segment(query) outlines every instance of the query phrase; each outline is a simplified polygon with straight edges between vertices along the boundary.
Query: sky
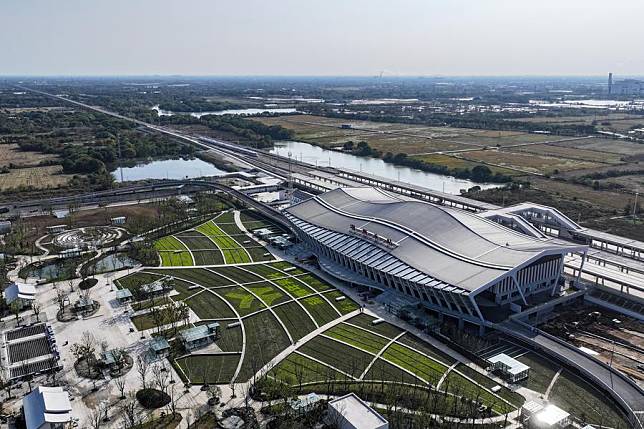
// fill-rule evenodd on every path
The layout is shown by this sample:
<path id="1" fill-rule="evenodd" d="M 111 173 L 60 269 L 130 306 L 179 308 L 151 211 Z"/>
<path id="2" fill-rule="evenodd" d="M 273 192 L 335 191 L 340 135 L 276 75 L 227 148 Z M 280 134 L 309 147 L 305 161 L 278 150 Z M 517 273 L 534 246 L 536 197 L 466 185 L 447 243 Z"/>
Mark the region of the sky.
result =
<path id="1" fill-rule="evenodd" d="M 0 75 L 347 75 L 370 76 L 382 73 L 386 76 L 485 75 L 605 75 L 609 70 L 618 75 L 644 75 L 644 0 L 33 0 L 0 0 Z"/>

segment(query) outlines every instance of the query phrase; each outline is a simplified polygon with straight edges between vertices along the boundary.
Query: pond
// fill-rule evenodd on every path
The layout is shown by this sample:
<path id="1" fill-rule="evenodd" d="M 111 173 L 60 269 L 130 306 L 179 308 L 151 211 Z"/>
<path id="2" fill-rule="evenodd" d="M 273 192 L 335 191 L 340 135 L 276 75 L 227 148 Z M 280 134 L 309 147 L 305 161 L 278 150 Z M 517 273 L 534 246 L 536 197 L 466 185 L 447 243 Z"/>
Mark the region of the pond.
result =
<path id="1" fill-rule="evenodd" d="M 147 179 L 171 179 L 175 180 L 189 178 L 216 176 L 226 174 L 226 172 L 217 168 L 213 165 L 200 159 L 197 158 L 193 159 L 177 159 L 159 160 L 143 163 L 130 167 L 121 167 L 111 173 L 117 182 L 142 180 Z"/>
<path id="2" fill-rule="evenodd" d="M 92 263 L 89 270 L 94 272 L 95 274 L 99 274 L 133 267 L 140 264 L 137 260 L 131 258 L 124 253 L 112 253 Z"/>
<path id="3" fill-rule="evenodd" d="M 235 109 L 231 109 L 216 111 L 194 112 L 176 112 L 160 109 L 158 105 L 151 108 L 155 110 L 159 116 L 170 116 L 180 114 L 188 114 L 196 118 L 200 118 L 207 115 L 239 115 L 246 116 L 262 114 L 266 112 L 271 113 L 294 113 L 298 111 L 294 108 L 257 108 Z"/>
<path id="4" fill-rule="evenodd" d="M 347 153 L 328 149 L 302 142 L 290 141 L 286 142 L 277 142 L 269 152 L 286 157 L 290 151 L 293 158 L 319 166 L 327 166 L 350 169 L 364 172 L 425 187 L 434 190 L 458 195 L 462 189 L 466 189 L 478 185 L 483 189 L 499 187 L 499 184 L 480 184 L 467 180 L 433 173 L 387 163 L 378 158 L 362 157 Z"/>
<path id="5" fill-rule="evenodd" d="M 61 280 L 73 277 L 75 269 L 78 263 L 78 259 L 69 259 L 65 260 L 59 259 L 41 264 L 35 263 L 27 266 L 20 271 L 19 276 L 24 279 L 31 278 L 43 279 L 47 281 Z"/>

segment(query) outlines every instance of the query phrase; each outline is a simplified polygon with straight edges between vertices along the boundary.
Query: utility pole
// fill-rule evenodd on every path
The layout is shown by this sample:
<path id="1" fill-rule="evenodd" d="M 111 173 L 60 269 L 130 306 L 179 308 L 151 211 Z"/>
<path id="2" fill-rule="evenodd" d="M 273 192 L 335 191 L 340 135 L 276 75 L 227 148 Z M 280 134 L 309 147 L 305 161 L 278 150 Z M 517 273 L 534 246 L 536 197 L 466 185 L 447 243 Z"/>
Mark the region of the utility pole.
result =
<path id="1" fill-rule="evenodd" d="M 639 193 L 637 191 L 635 194 L 635 198 L 633 206 L 632 216 L 634 221 L 635 221 L 637 208 L 637 202 Z"/>
<path id="2" fill-rule="evenodd" d="M 124 182 L 123 175 L 123 171 L 121 159 L 121 152 L 120 137 L 118 133 L 118 131 L 116 135 L 117 139 L 117 146 L 118 160 L 118 164 L 120 172 L 120 180 L 122 184 Z"/>
<path id="3" fill-rule="evenodd" d="M 288 168 L 289 172 L 288 177 L 288 181 L 287 198 L 290 202 L 292 200 L 293 192 L 293 186 L 292 169 L 291 160 L 292 156 L 292 152 L 290 150 L 288 153 Z"/>

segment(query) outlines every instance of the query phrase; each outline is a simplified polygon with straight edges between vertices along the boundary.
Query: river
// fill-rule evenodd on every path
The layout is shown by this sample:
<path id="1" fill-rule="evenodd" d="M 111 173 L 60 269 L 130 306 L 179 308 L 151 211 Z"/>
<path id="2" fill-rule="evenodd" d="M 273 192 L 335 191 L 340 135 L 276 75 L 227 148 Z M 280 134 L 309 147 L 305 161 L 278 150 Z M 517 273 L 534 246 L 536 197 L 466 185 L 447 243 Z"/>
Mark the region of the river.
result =
<path id="1" fill-rule="evenodd" d="M 293 158 L 319 166 L 328 166 L 340 168 L 346 168 L 382 176 L 391 179 L 426 187 L 430 189 L 458 195 L 462 189 L 467 189 L 473 186 L 477 185 L 484 189 L 499 187 L 499 184 L 479 184 L 471 181 L 400 166 L 393 165 L 377 158 L 361 157 L 342 152 L 326 149 L 306 143 L 293 141 L 286 142 L 276 142 L 274 146 L 270 151 L 271 153 L 287 157 L 290 151 Z"/>
<path id="2" fill-rule="evenodd" d="M 294 113 L 298 111 L 294 108 L 257 108 L 235 109 L 222 110 L 218 111 L 194 112 L 178 112 L 163 110 L 157 105 L 152 107 L 152 110 L 155 110 L 159 116 L 170 116 L 180 114 L 188 114 L 193 117 L 198 118 L 207 115 L 235 115 L 248 116 L 261 114 L 266 112 L 271 113 L 279 113 L 283 114 L 288 113 Z"/>

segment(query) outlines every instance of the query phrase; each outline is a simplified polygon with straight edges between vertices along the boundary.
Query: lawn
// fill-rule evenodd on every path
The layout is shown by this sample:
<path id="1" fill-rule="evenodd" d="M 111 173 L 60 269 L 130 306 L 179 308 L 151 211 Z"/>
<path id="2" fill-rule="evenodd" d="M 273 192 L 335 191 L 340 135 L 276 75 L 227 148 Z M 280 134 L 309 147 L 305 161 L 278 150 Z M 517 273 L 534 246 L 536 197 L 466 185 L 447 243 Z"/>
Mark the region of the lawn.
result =
<path id="1" fill-rule="evenodd" d="M 264 311 L 243 320 L 246 334 L 246 350 L 243 364 L 237 381 L 241 382 L 249 379 L 267 363 L 290 344 L 287 334 L 279 323 L 270 312 Z"/>
<path id="2" fill-rule="evenodd" d="M 265 306 L 254 296 L 249 292 L 241 287 L 237 286 L 238 287 L 229 287 L 218 289 L 217 292 L 233 306 L 242 317 L 263 309 Z"/>
<path id="3" fill-rule="evenodd" d="M 332 286 L 318 278 L 310 274 L 305 274 L 307 275 L 298 276 L 297 279 L 303 282 L 310 286 L 317 291 L 324 291 L 332 289 Z"/>
<path id="4" fill-rule="evenodd" d="M 274 268 L 282 271 L 289 275 L 296 276 L 307 274 L 307 272 L 285 261 L 278 261 L 280 262 L 275 262 L 268 265 Z"/>
<path id="5" fill-rule="evenodd" d="M 515 408 L 502 401 L 498 396 L 474 384 L 459 374 L 454 372 L 450 372 L 441 386 L 441 390 L 444 390 L 458 396 L 464 396 L 473 400 L 477 400 L 485 405 L 491 407 L 496 413 L 503 414 L 513 411 Z"/>
<path id="6" fill-rule="evenodd" d="M 483 374 L 463 364 L 458 364 L 455 369 L 488 389 L 491 389 L 499 384 Z M 508 401 L 518 408 L 524 404 L 525 398 L 521 395 L 503 386 L 499 386 L 502 388 L 495 394 Z"/>
<path id="7" fill-rule="evenodd" d="M 273 281 L 287 292 L 294 297 L 297 298 L 303 297 L 314 293 L 314 291 L 304 284 L 300 282 L 295 278 L 287 278 L 283 279 L 278 279 Z"/>
<path id="8" fill-rule="evenodd" d="M 224 263 L 224 259 L 222 254 L 220 250 L 193 250 L 192 252 L 195 263 L 196 266 L 203 265 L 220 265 Z"/>
<path id="9" fill-rule="evenodd" d="M 324 332 L 324 335 L 334 338 L 366 351 L 377 354 L 388 344 L 389 340 L 352 326 L 341 323 Z"/>
<path id="10" fill-rule="evenodd" d="M 443 373 L 447 370 L 446 366 L 419 353 L 409 348 L 393 342 L 385 351 L 382 355 L 382 358 L 410 371 L 423 380 L 435 386 L 440 379 Z"/>
<path id="11" fill-rule="evenodd" d="M 625 429 L 630 427 L 618 410 L 612 405 L 613 401 L 605 396 L 587 382 L 567 371 L 563 371 L 555 383 L 550 394 L 549 400 L 581 420 L 585 423 L 595 425 L 600 425 L 614 428 Z"/>
<path id="12" fill-rule="evenodd" d="M 322 298 L 318 296 L 312 296 L 310 297 L 301 299 L 300 301 L 313 317 L 319 326 L 322 326 L 333 321 L 339 317 L 338 312 Z"/>
<path id="13" fill-rule="evenodd" d="M 156 326 L 152 317 L 149 313 L 145 313 L 147 314 L 143 314 L 131 317 L 131 322 L 133 323 L 137 330 L 141 331 L 153 328 Z"/>
<path id="14" fill-rule="evenodd" d="M 191 266 L 195 264 L 186 246 L 176 238 L 173 236 L 166 236 L 156 241 L 154 244 L 155 249 L 159 252 L 162 260 L 162 266 Z"/>
<path id="15" fill-rule="evenodd" d="M 334 290 L 323 294 L 341 314 L 347 314 L 358 309 L 359 305 L 354 301 L 337 290 Z M 344 298 L 338 301 L 337 298 Z"/>
<path id="16" fill-rule="evenodd" d="M 319 336 L 316 336 L 297 350 L 306 355 L 319 360 L 355 377 L 359 377 L 373 359 L 373 356 L 353 347 L 339 343 L 334 340 Z"/>
<path id="17" fill-rule="evenodd" d="M 291 302 L 274 308 L 275 313 L 285 325 L 294 341 L 296 341 L 300 339 L 310 332 L 316 329 L 316 325 L 297 302 Z"/>
<path id="18" fill-rule="evenodd" d="M 250 265 L 244 266 L 244 269 L 252 272 L 264 278 L 269 279 L 275 279 L 284 277 L 289 275 L 285 274 L 273 268 L 269 265 L 265 264 L 256 264 L 254 265 Z"/>
<path id="19" fill-rule="evenodd" d="M 421 353 L 425 354 L 449 367 L 456 362 L 456 359 L 437 348 L 431 345 L 410 333 L 407 333 L 398 339 L 398 341 Z"/>
<path id="20" fill-rule="evenodd" d="M 517 358 L 521 362 L 531 367 L 530 370 L 528 379 L 520 383 L 530 389 L 541 393 L 545 393 L 557 371 L 561 368 L 547 359 L 532 352 L 530 352 Z"/>
<path id="21" fill-rule="evenodd" d="M 273 285 L 267 282 L 262 282 L 260 283 L 255 283 L 244 286 L 251 291 L 256 295 L 269 307 L 273 305 L 279 304 L 287 301 L 292 299 L 286 295 Z"/>
<path id="22" fill-rule="evenodd" d="M 412 384 L 420 384 L 425 385 L 425 383 L 416 377 L 384 360 L 379 358 L 373 364 L 369 370 L 365 375 L 363 379 L 365 380 L 382 381 L 389 381 Z"/>
<path id="23" fill-rule="evenodd" d="M 192 384 L 226 384 L 230 382 L 238 365 L 240 355 L 233 354 L 219 355 L 208 355 L 201 354 L 197 355 L 192 355 L 175 360 L 177 364 L 181 368 Z"/>
<path id="24" fill-rule="evenodd" d="M 265 279 L 257 275 L 247 271 L 241 268 L 228 266 L 229 267 L 216 267 L 211 270 L 233 280 L 234 282 L 242 284 L 253 282 L 263 281 Z"/>
<path id="25" fill-rule="evenodd" d="M 248 254 L 239 243 L 223 231 L 213 222 L 213 221 L 209 221 L 197 227 L 196 230 L 200 232 L 212 240 L 222 251 L 226 264 L 243 263 L 251 262 L 250 256 Z"/>
<path id="26" fill-rule="evenodd" d="M 362 327 L 368 330 L 393 339 L 394 338 L 403 332 L 403 330 L 395 326 L 385 322 L 375 325 L 371 323 L 376 319 L 366 314 L 361 313 L 349 319 L 347 322 L 348 323 Z M 405 336 L 401 337 L 404 338 Z"/>
<path id="27" fill-rule="evenodd" d="M 233 282 L 215 273 L 208 269 L 200 268 L 193 268 L 189 269 L 176 269 L 149 271 L 160 274 L 168 275 L 201 285 L 208 288 L 233 285 Z"/>
<path id="28" fill-rule="evenodd" d="M 276 379 L 293 386 L 297 386 L 303 383 L 318 382 L 323 382 L 330 379 L 341 379 L 345 376 L 329 367 L 297 353 L 291 353 L 288 357 L 281 361 L 278 366 L 268 373 L 269 375 Z"/>
<path id="29" fill-rule="evenodd" d="M 185 302 L 197 315 L 201 319 L 208 319 L 231 318 L 235 317 L 235 315 L 231 308 L 220 298 L 210 291 L 207 290 L 186 300 Z"/>
<path id="30" fill-rule="evenodd" d="M 134 290 L 143 285 L 151 283 L 161 278 L 161 276 L 156 274 L 144 272 L 137 272 L 115 280 L 114 282 L 118 288 L 123 289 L 127 289 Z"/>

